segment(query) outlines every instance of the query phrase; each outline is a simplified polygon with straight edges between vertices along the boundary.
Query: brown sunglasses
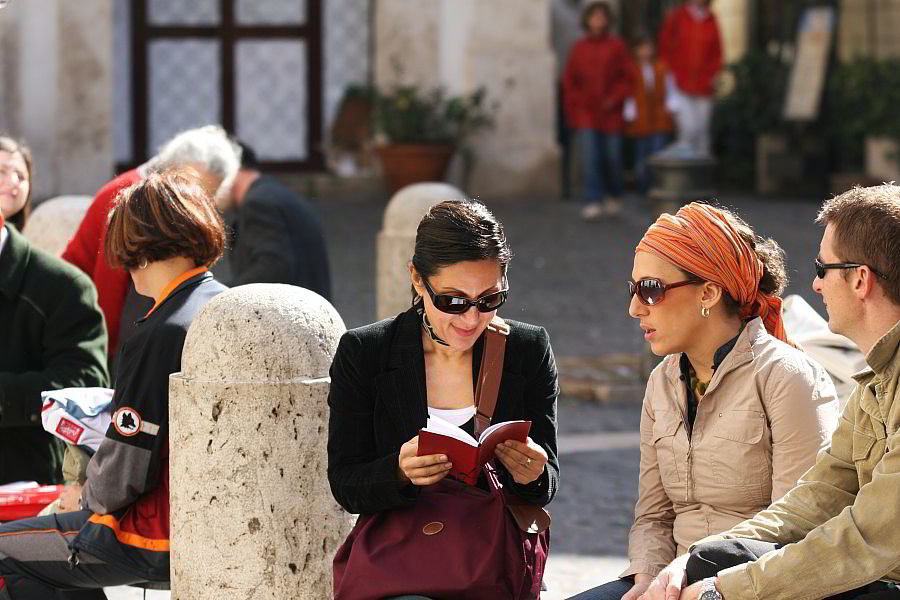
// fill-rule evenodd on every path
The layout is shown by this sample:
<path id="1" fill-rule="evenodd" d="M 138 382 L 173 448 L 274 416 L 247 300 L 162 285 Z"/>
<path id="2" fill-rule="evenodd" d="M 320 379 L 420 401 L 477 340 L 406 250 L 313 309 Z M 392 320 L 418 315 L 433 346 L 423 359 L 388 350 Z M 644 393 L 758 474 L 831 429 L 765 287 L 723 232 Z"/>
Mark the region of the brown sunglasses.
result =
<path id="1" fill-rule="evenodd" d="M 658 304 L 664 300 L 666 291 L 668 290 L 687 285 L 704 283 L 704 281 L 699 279 L 690 279 L 679 282 L 669 284 L 665 284 L 660 280 L 656 278 L 645 278 L 635 282 L 632 280 L 628 279 L 629 293 L 629 298 L 637 295 L 639 301 L 644 305 L 653 306 Z"/>

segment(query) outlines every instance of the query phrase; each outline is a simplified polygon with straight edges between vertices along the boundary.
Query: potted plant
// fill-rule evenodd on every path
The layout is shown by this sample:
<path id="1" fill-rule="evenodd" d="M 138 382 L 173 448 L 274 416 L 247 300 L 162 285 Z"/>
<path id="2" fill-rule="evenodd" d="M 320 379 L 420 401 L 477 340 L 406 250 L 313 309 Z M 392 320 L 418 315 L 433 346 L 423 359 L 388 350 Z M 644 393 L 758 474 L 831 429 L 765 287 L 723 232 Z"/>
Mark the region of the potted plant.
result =
<path id="1" fill-rule="evenodd" d="M 399 85 L 386 90 L 370 89 L 376 140 L 376 152 L 382 165 L 383 172 L 392 192 L 412 183 L 443 179 L 452 156 L 470 133 L 492 125 L 491 114 L 485 102 L 486 92 L 482 87 L 470 94 L 454 96 L 449 95 L 441 88 L 426 91 L 411 85 Z"/>
<path id="2" fill-rule="evenodd" d="M 835 117 L 831 123 L 832 132 L 845 166 L 864 166 L 865 174 L 874 181 L 890 181 L 900 179 L 900 164 L 898 160 L 898 142 L 900 138 L 900 123 L 896 116 L 896 107 L 900 101 L 900 59 L 857 58 L 852 61 L 838 65 L 830 80 L 830 93 Z"/>

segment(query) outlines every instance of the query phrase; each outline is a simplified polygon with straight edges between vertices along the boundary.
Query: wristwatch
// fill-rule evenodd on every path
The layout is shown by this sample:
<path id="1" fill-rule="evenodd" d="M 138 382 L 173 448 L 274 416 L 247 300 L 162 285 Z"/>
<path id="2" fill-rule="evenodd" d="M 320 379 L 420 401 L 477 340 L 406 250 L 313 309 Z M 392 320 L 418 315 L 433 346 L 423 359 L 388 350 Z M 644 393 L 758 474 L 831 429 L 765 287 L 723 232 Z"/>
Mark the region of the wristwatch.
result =
<path id="1" fill-rule="evenodd" d="M 716 577 L 710 577 L 703 580 L 698 598 L 698 600 L 723 600 L 723 596 L 717 589 L 715 584 L 716 580 Z"/>

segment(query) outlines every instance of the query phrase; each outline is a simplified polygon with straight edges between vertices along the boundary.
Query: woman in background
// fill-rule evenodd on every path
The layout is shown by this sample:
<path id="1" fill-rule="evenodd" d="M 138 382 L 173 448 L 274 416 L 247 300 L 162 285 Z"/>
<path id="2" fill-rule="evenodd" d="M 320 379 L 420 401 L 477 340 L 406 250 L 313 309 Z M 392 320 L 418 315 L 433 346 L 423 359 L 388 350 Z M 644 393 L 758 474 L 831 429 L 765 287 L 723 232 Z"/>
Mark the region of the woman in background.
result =
<path id="1" fill-rule="evenodd" d="M 95 289 L 90 279 L 76 268 L 34 247 L 21 233 L 31 208 L 32 186 L 32 159 L 28 147 L 8 137 L 0 136 L 0 484 L 26 480 L 47 484 L 61 482 L 62 442 L 43 430 L 41 422 L 42 391 L 73 387 L 108 386 L 106 363 L 106 332 Z"/>

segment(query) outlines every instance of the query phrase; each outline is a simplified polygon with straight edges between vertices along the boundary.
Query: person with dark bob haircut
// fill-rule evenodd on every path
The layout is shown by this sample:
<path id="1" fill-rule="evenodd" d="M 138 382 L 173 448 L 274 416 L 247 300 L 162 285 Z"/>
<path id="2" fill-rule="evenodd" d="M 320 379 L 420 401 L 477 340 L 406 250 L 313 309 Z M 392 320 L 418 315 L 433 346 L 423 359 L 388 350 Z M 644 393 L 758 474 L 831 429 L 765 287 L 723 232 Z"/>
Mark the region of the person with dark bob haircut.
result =
<path id="1" fill-rule="evenodd" d="M 329 398 L 328 478 L 334 497 L 348 512 L 370 515 L 384 511 L 403 510 L 414 506 L 424 486 L 434 485 L 446 477 L 452 465 L 444 455 L 417 456 L 419 431 L 430 417 L 439 417 L 472 434 L 475 427 L 475 389 L 487 328 L 508 296 L 508 266 L 512 256 L 502 225 L 483 204 L 463 200 L 442 202 L 432 207 L 418 225 L 414 254 L 408 265 L 413 291 L 412 307 L 397 316 L 346 332 L 341 339 L 330 372 L 332 382 Z M 559 468 L 557 453 L 557 371 L 547 332 L 543 328 L 506 319 L 509 328 L 501 383 L 492 423 L 521 419 L 532 421 L 528 443 L 508 441 L 496 448 L 496 467 L 501 483 L 521 501 L 539 506 L 548 505 L 558 490 Z"/>
<path id="2" fill-rule="evenodd" d="M 113 421 L 88 467 L 86 484 L 67 487 L 60 499 L 61 514 L 13 522 L 0 526 L 0 599 L 39 600 L 57 598 L 57 590 L 79 593 L 72 598 L 103 598 L 101 587 L 169 581 L 168 376 L 180 370 L 182 348 L 188 328 L 197 312 L 215 296 L 226 289 L 206 271 L 223 253 L 225 227 L 198 172 L 188 169 L 149 174 L 146 179 L 120 192 L 111 210 L 105 244 L 106 259 L 112 264 L 127 269 L 138 292 L 154 299 L 153 309 L 137 322 L 134 333 L 127 341 L 117 368 Z"/>

